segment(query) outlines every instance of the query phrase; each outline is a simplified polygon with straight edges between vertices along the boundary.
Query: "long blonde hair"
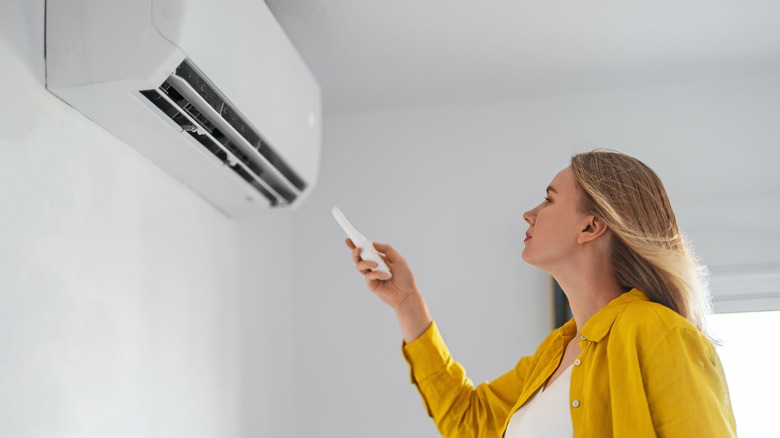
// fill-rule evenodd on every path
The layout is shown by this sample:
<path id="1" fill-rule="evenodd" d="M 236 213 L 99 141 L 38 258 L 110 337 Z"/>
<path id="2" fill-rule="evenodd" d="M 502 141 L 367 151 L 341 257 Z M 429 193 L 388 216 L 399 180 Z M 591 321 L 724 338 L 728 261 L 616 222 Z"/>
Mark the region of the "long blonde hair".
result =
<path id="1" fill-rule="evenodd" d="M 706 334 L 706 315 L 711 312 L 711 301 L 708 289 L 706 268 L 698 262 L 686 240 L 679 230 L 676 219 L 663 184 L 653 170 L 637 159 L 616 151 L 598 149 L 571 156 L 571 167 L 582 192 L 581 210 L 604 220 L 612 234 L 610 253 L 612 269 L 621 287 L 625 289 L 637 288 L 646 294 L 650 300 L 662 304 L 680 314 L 692 323 L 701 333 Z"/>

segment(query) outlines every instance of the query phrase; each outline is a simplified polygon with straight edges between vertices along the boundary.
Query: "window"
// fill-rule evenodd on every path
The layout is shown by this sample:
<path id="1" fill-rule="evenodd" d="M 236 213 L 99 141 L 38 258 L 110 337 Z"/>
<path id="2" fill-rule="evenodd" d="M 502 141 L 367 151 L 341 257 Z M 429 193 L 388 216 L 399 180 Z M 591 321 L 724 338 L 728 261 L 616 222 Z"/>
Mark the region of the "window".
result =
<path id="1" fill-rule="evenodd" d="M 777 371 L 780 358 L 777 337 L 780 333 L 780 311 L 761 311 L 757 312 L 725 313 L 711 315 L 708 319 L 712 333 L 722 345 L 716 347 L 725 371 L 737 426 L 738 436 L 745 438 L 774 436 L 777 431 L 777 409 L 778 405 L 777 398 L 780 393 L 780 375 Z"/>
<path id="2" fill-rule="evenodd" d="M 780 351 L 776 337 L 780 334 L 780 265 L 766 265 L 715 270 L 712 274 L 710 280 L 716 314 L 710 316 L 708 320 L 712 333 L 722 345 L 716 347 L 724 368 L 728 384 L 739 436 L 743 438 L 777 436 L 777 397 L 780 392 L 780 376 L 777 371 L 780 360 Z"/>

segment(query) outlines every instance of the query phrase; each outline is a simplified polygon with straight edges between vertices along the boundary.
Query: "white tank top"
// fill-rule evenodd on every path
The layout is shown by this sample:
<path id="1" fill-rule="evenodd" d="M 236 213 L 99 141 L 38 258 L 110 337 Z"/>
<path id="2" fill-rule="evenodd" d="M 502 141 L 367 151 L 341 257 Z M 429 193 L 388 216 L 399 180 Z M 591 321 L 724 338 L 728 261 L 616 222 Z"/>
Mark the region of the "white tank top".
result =
<path id="1" fill-rule="evenodd" d="M 504 438 L 537 437 L 562 438 L 573 438 L 573 430 L 569 405 L 571 376 L 571 365 L 545 390 L 543 386 L 520 408 L 513 415 L 504 434 Z"/>

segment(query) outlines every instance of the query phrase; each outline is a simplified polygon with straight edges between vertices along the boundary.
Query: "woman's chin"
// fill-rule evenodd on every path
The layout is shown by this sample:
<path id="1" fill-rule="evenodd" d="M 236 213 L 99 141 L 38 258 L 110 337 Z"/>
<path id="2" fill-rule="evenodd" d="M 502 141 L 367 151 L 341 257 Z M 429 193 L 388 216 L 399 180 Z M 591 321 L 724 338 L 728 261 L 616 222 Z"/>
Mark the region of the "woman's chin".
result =
<path id="1" fill-rule="evenodd" d="M 540 269 L 545 269 L 539 264 L 539 260 L 535 258 L 530 254 L 527 252 L 527 248 L 522 251 L 521 257 L 523 261 L 529 265 L 536 267 Z"/>

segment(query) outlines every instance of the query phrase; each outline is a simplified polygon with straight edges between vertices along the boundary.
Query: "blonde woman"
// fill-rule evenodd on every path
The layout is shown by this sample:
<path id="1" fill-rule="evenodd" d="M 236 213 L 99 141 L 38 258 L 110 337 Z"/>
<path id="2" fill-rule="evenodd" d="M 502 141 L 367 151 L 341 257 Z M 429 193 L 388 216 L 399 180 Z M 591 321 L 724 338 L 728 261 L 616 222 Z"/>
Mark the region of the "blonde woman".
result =
<path id="1" fill-rule="evenodd" d="M 390 245 L 375 244 L 394 276 L 388 281 L 386 273 L 370 271 L 377 263 L 360 260 L 359 250 L 347 239 L 357 269 L 364 275 L 368 288 L 395 311 L 404 339 L 403 352 L 430 416 L 444 437 L 654 437 L 728 437 L 737 435 L 722 365 L 703 327 L 709 301 L 701 270 L 682 237 L 662 183 L 651 169 L 635 158 L 613 151 L 598 150 L 574 155 L 569 166 L 558 173 L 547 188 L 545 200 L 522 216 L 528 225 L 522 259 L 554 276 L 567 296 L 574 318 L 551 333 L 532 356 L 523 357 L 513 369 L 491 382 L 474 387 L 459 364 L 451 358 L 404 258 Z"/>

